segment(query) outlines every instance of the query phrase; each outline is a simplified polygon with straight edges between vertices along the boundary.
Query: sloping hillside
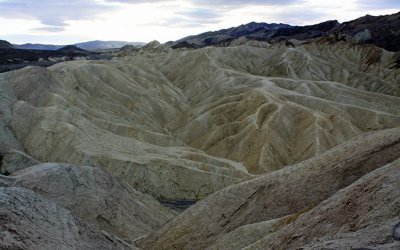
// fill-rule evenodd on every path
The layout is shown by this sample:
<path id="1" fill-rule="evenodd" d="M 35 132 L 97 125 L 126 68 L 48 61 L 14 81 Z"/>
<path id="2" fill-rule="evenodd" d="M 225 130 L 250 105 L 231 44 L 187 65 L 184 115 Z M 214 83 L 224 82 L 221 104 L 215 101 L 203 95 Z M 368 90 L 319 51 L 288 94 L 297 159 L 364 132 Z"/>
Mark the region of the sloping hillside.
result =
<path id="1" fill-rule="evenodd" d="M 140 242 L 139 246 L 145 249 L 298 249 L 334 249 L 367 248 L 379 246 L 383 249 L 399 249 L 400 243 L 393 229 L 399 221 L 399 186 L 400 129 L 396 128 L 363 135 L 336 147 L 317 157 L 258 178 L 232 186 L 210 196 L 189 209 L 156 232 Z"/>
<path id="2" fill-rule="evenodd" d="M 181 200 L 201 199 L 226 186 L 317 156 L 333 147 L 368 131 L 400 126 L 399 69 L 392 66 L 396 55 L 372 46 L 358 46 L 342 43 L 319 42 L 294 47 L 279 44 L 266 48 L 242 47 L 222 48 L 208 48 L 190 51 L 180 51 L 154 46 L 111 61 L 77 61 L 57 64 L 49 68 L 30 67 L 0 75 L 2 88 L 10 90 L 8 109 L 11 113 L 8 124 L 28 154 L 43 162 L 54 161 L 103 167 L 141 191 L 162 199 Z"/>

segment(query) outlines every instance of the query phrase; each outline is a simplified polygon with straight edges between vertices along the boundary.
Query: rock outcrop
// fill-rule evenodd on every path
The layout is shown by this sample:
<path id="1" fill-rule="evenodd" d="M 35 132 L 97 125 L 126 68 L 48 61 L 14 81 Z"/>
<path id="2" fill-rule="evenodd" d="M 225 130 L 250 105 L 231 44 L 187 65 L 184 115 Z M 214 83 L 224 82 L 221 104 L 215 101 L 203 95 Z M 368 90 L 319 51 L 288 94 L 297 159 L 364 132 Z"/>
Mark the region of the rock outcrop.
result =
<path id="1" fill-rule="evenodd" d="M 400 243 L 396 237 L 395 228 L 400 219 L 399 216 L 400 160 L 397 160 L 370 173 L 337 193 L 314 208 L 298 217 L 295 221 L 282 229 L 272 234 L 266 236 L 248 247 L 247 249 L 272 249 L 281 248 L 288 249 L 292 248 L 317 249 L 345 249 L 351 247 L 357 249 L 400 249 Z"/>
<path id="2" fill-rule="evenodd" d="M 36 165 L 40 163 L 39 161 L 26 154 L 23 152 L 13 149 L 3 154 L 0 164 L 0 174 L 7 175 L 17 172 L 28 167 Z"/>
<path id="3" fill-rule="evenodd" d="M 364 43 L 373 44 L 380 47 L 390 51 L 400 51 L 400 12 L 391 15 L 375 16 L 367 15 L 352 21 L 346 22 L 341 25 L 338 31 L 334 32 L 339 40 L 343 40 L 356 43 Z"/>
<path id="4" fill-rule="evenodd" d="M 77 218 L 69 211 L 31 191 L 23 188 L 13 187 L 5 188 L 0 186 L 0 247 L 3 249 L 137 249 L 126 244 L 122 241 L 115 237 L 99 230 L 88 224 L 83 222 Z"/>
<path id="5" fill-rule="evenodd" d="M 60 163 L 47 163 L 33 166 L 14 173 L 8 177 L 0 176 L 0 185 L 1 219 L 0 248 L 47 249 L 71 248 L 78 249 L 84 248 L 95 249 L 135 249 L 134 241 L 152 232 L 173 218 L 175 214 L 152 198 L 137 191 L 125 183 L 119 181 L 114 177 L 99 168 L 95 168 L 84 166 L 79 167 Z"/>
<path id="6" fill-rule="evenodd" d="M 10 43 L 9 42 L 4 40 L 0 40 L 0 49 L 9 48 L 14 48 L 14 46 Z"/>
<path id="7" fill-rule="evenodd" d="M 65 46 L 57 50 L 57 52 L 68 54 L 74 54 L 76 56 L 80 55 L 82 56 L 86 56 L 90 54 L 90 52 L 80 48 L 74 45 L 67 45 L 69 46 Z"/>
<path id="8" fill-rule="evenodd" d="M 95 168 L 83 166 L 79 167 L 65 164 L 51 163 L 37 165 L 19 172 L 13 174 L 14 181 L 13 185 L 28 188 L 48 199 L 69 210 L 83 221 L 94 225 L 112 235 L 114 235 L 126 242 L 132 243 L 136 239 L 144 236 L 157 229 L 166 222 L 173 218 L 174 214 L 149 196 L 139 193 L 130 186 L 124 183 L 119 182 L 116 178 L 98 168 Z"/>

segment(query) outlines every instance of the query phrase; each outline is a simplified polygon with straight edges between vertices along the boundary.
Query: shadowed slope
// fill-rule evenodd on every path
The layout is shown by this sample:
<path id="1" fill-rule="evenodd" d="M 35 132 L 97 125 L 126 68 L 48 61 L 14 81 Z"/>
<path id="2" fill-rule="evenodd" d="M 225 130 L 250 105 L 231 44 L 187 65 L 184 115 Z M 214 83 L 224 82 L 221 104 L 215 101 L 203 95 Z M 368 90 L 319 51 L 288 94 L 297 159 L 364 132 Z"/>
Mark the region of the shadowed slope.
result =
<path id="1" fill-rule="evenodd" d="M 339 190 L 348 186 L 363 176 L 385 165 L 394 161 L 400 157 L 400 129 L 396 128 L 368 134 L 360 136 L 355 139 L 336 147 L 321 155 L 300 163 L 246 182 L 241 183 L 224 189 L 211 195 L 186 211 L 164 226 L 158 231 L 140 242 L 139 246 L 145 249 L 204 249 L 208 247 L 221 245 L 230 244 L 236 241 L 234 237 L 236 230 L 242 230 L 243 240 L 237 241 L 242 247 L 248 245 L 269 234 L 283 228 L 282 232 L 292 232 L 293 242 L 297 242 L 303 239 L 303 235 L 308 235 L 309 239 L 313 238 L 308 229 L 297 231 L 293 228 L 285 226 L 295 220 L 301 214 L 313 208 L 336 193 L 342 199 L 343 197 Z M 272 236 L 273 244 L 267 239 L 259 243 L 269 249 L 280 248 L 282 243 L 289 244 L 281 249 L 303 246 L 301 242 L 295 245 L 283 239 Z M 385 218 L 392 218 L 393 214 L 384 210 L 380 211 L 377 206 L 375 209 Z M 320 234 L 333 235 L 335 231 L 323 230 Z M 312 226 L 299 222 L 298 227 L 308 225 L 310 229 Z M 367 225 L 373 226 L 372 222 L 368 220 Z M 346 213 L 342 216 L 352 216 Z M 314 213 L 315 216 L 323 213 Z M 390 172 L 385 170 L 385 175 Z M 257 232 L 258 236 L 251 233 Z M 381 237 L 381 233 L 375 235 Z M 397 162 L 394 166 L 398 166 Z"/>

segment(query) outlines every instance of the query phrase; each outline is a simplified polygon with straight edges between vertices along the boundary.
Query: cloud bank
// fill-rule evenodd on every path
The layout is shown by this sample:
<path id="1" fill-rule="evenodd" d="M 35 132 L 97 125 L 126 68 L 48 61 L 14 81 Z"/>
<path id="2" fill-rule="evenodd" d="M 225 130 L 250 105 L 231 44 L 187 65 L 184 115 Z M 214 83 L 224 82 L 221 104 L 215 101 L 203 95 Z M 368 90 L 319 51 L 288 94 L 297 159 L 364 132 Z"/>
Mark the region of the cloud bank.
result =
<path id="1" fill-rule="evenodd" d="M 56 32 L 61 31 L 69 24 L 67 22 L 71 20 L 85 20 L 90 19 L 99 14 L 113 10 L 114 8 L 100 3 L 96 1 L 78 0 L 70 0 L 66 1 L 52 0 L 4 0 L 0 2 L 0 17 L 5 18 L 17 19 L 38 20 L 44 25 L 43 30 Z"/>
<path id="2" fill-rule="evenodd" d="M 400 0 L 394 0 L 295 0 L 164 0 L 0 0 L 0 20 L 3 26 L 0 30 L 0 38 L 17 37 L 22 34 L 36 38 L 38 34 L 52 39 L 43 39 L 49 42 L 54 41 L 54 36 L 67 37 L 76 37 L 75 41 L 90 37 L 94 39 L 118 39 L 138 41 L 149 41 L 149 39 L 157 39 L 165 41 L 212 30 L 227 28 L 254 21 L 271 23 L 275 22 L 296 25 L 306 25 L 336 19 L 342 22 L 351 20 L 367 14 L 377 15 L 393 13 L 400 10 Z"/>
<path id="3" fill-rule="evenodd" d="M 179 4 L 185 4 L 191 7 L 178 9 L 170 14 L 172 15 L 164 20 L 160 20 L 159 23 L 167 25 L 172 25 L 175 21 L 177 25 L 186 24 L 198 25 L 219 22 L 224 15 L 224 11 L 241 8 L 247 6 L 284 7 L 288 6 L 290 11 L 290 5 L 305 6 L 300 10 L 295 11 L 297 14 L 304 10 L 305 12 L 316 13 L 315 11 L 308 9 L 307 3 L 313 1 L 301 0 L 228 0 L 183 0 L 179 1 L 163 0 L 67 0 L 0 0 L 0 17 L 5 18 L 33 19 L 38 20 L 43 24 L 43 27 L 36 29 L 50 32 L 61 32 L 68 25 L 68 21 L 83 20 L 92 20 L 97 18 L 100 14 L 109 13 L 123 7 L 118 4 L 136 5 L 137 4 L 174 4 L 179 6 Z M 355 7 L 362 9 L 387 9 L 400 8 L 400 2 L 397 0 L 384 0 L 380 1 L 372 0 L 354 0 Z M 292 20 L 296 18 L 287 11 L 282 11 L 282 16 L 284 13 L 288 20 Z M 298 18 L 309 16 L 304 13 Z"/>

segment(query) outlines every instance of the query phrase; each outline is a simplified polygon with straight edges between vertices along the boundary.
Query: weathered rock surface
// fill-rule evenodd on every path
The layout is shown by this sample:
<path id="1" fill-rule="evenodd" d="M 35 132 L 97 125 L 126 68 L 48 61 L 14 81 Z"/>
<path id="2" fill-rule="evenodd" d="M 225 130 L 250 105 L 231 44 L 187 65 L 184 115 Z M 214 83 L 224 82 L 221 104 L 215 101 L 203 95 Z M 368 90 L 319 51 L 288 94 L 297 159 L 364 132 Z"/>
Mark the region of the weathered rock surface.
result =
<path id="1" fill-rule="evenodd" d="M 5 74 L 0 74 L 0 139 L 1 137 L 0 144 L 0 158 L 8 151 L 13 149 L 22 150 L 23 148 L 21 144 L 16 137 L 11 128 L 10 125 L 13 114 L 12 109 L 13 104 L 17 101 L 17 99 L 11 86 L 7 81 Z"/>
<path id="2" fill-rule="evenodd" d="M 23 152 L 13 149 L 4 153 L 2 159 L 0 163 L 0 174 L 7 175 L 9 175 L 13 173 L 29 167 L 32 166 L 36 165 L 40 163 L 39 161 L 26 154 Z"/>
<path id="3" fill-rule="evenodd" d="M 339 191 L 334 195 L 314 208 L 298 217 L 295 221 L 282 229 L 261 239 L 246 249 L 296 249 L 301 247 L 304 249 L 344 249 L 348 248 L 391 249 L 400 249 L 400 244 L 393 233 L 394 225 L 400 220 L 399 213 L 400 195 L 399 197 L 400 183 L 400 161 L 399 159 L 365 176 L 351 185 Z"/>
<path id="4" fill-rule="evenodd" d="M 261 222 L 257 223 L 249 224 L 242 226 L 230 232 L 219 237 L 212 246 L 208 247 L 208 249 L 241 249 L 246 247 L 261 239 L 266 235 L 270 234 L 278 230 L 286 225 L 296 217 L 296 215 L 290 215 L 284 217 Z"/>
<path id="5" fill-rule="evenodd" d="M 87 165 L 107 168 L 113 174 L 120 177 L 140 191 L 161 199 L 174 200 L 197 200 L 232 184 L 317 156 L 333 147 L 368 131 L 400 126 L 399 69 L 392 67 L 395 54 L 372 46 L 359 46 L 321 41 L 317 43 L 305 44 L 293 48 L 278 44 L 265 48 L 243 46 L 230 48 L 207 48 L 191 51 L 164 50 L 155 42 L 137 54 L 109 61 L 80 61 L 58 64 L 46 69 L 33 67 L 3 74 L 0 81 L 14 92 L 11 121 L 8 125 L 30 155 L 43 162 L 65 162 L 78 165 Z"/>
<path id="6" fill-rule="evenodd" d="M 52 163 L 44 163 L 13 174 L 14 181 L 13 185 L 28 188 L 48 199 L 69 210 L 82 220 L 91 224 L 95 225 L 99 228 L 128 242 L 131 243 L 137 238 L 144 236 L 157 229 L 166 222 L 173 218 L 174 214 L 160 204 L 149 196 L 140 193 L 127 184 L 119 182 L 115 177 L 98 168 L 83 166 L 79 167 L 66 164 Z"/>
<path id="7" fill-rule="evenodd" d="M 336 246 L 357 247 L 374 244 L 389 244 L 393 241 L 392 230 L 399 218 L 399 163 L 396 159 L 400 158 L 400 129 L 397 128 L 359 136 L 355 139 L 336 147 L 321 155 L 300 163 L 246 182 L 229 187 L 213 194 L 181 214 L 156 232 L 140 242 L 139 246 L 148 249 L 201 249 L 235 243 L 236 232 L 243 230 L 246 240 L 239 240 L 251 247 L 262 249 L 296 249 L 303 246 L 323 238 L 330 239 L 337 239 Z M 349 238 L 341 243 L 336 235 Z M 321 243 L 317 249 L 329 246 Z M 366 235 L 362 236 L 362 230 L 366 230 Z M 257 233 L 251 233 L 254 229 Z M 244 247 L 240 245 L 236 249 Z"/>
<path id="8" fill-rule="evenodd" d="M 393 228 L 393 239 L 397 241 L 400 241 L 400 222 L 396 224 Z"/>
<path id="9" fill-rule="evenodd" d="M 17 187 L 0 187 L 0 247 L 3 249 L 135 249 L 117 238 L 111 235 L 101 231 L 90 225 L 81 221 L 70 212 L 52 201 L 46 199 L 30 190 Z"/>
<path id="10" fill-rule="evenodd" d="M 175 214 L 163 206 L 151 197 L 138 192 L 125 183 L 119 181 L 110 174 L 99 168 L 83 166 L 79 167 L 67 164 L 55 163 L 44 163 L 27 168 L 8 176 L 0 175 L 0 188 L 1 216 L 0 225 L 2 229 L 0 235 L 0 248 L 45 249 L 81 249 L 87 247 L 91 249 L 116 249 L 135 248 L 134 241 L 154 231 L 173 218 Z"/>

